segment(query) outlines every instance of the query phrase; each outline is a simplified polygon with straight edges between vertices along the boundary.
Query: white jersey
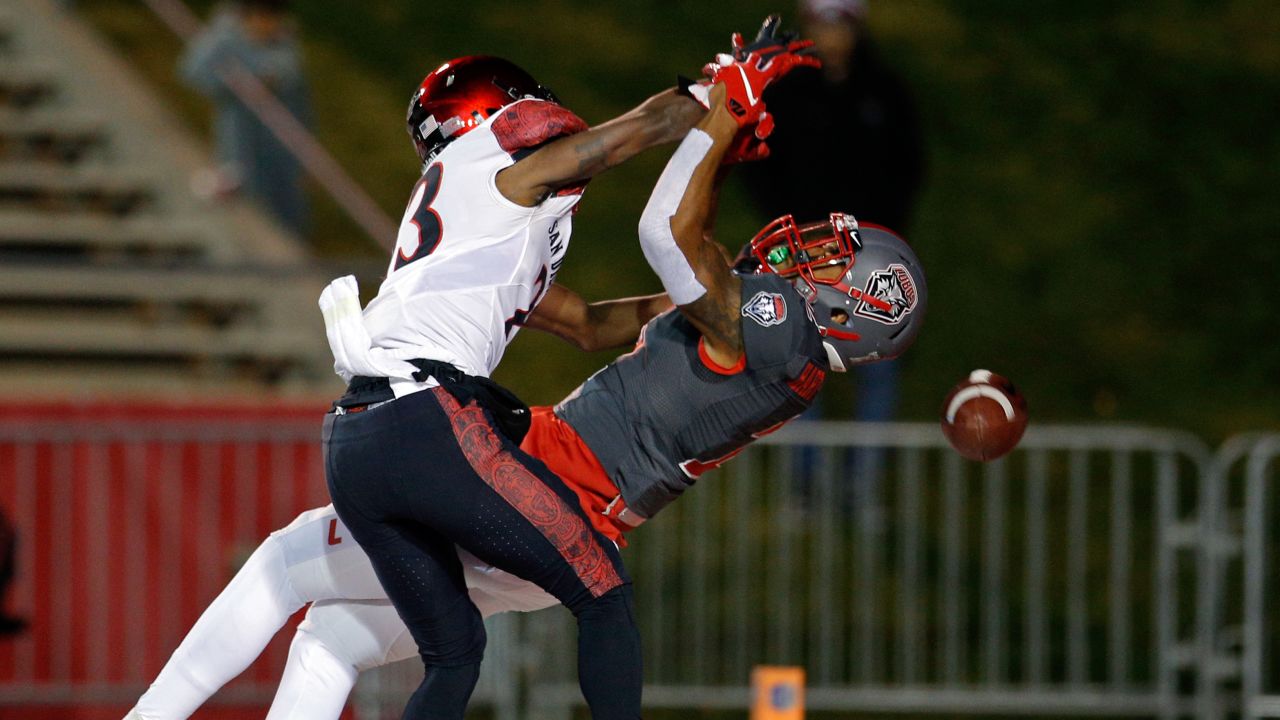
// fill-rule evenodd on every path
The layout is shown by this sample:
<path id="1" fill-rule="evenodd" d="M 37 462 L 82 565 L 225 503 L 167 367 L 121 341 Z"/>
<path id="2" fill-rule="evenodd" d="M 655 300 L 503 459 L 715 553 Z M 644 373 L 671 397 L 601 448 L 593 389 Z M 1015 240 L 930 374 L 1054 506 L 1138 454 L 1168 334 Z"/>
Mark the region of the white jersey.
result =
<path id="1" fill-rule="evenodd" d="M 523 207 L 505 198 L 496 187 L 496 176 L 525 151 L 557 136 L 586 128 L 572 113 L 551 102 L 528 99 L 509 105 L 449 145 L 430 164 L 414 188 L 402 221 L 386 278 L 377 295 L 364 311 L 363 321 L 374 346 L 400 359 L 425 358 L 449 362 L 467 374 L 487 377 L 494 370 L 519 326 L 552 284 L 566 252 L 572 228 L 572 212 L 580 198 L 580 188 L 560 192 L 534 207 Z M 401 396 L 435 384 L 393 379 L 394 394 Z"/>

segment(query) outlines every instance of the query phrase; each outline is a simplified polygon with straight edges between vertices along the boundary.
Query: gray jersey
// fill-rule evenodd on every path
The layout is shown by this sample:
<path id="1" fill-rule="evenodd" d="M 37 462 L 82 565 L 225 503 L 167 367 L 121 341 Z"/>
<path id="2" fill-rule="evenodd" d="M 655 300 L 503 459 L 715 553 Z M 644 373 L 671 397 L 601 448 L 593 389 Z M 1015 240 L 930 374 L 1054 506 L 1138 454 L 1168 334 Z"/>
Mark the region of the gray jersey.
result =
<path id="1" fill-rule="evenodd" d="M 659 316 L 646 325 L 635 350 L 598 371 L 556 408 L 556 413 L 573 427 L 601 462 L 630 510 L 649 518 L 681 494 L 703 472 L 728 459 L 753 440 L 773 430 L 807 409 L 830 369 L 817 327 L 804 300 L 789 283 L 775 275 L 744 275 L 742 279 L 741 325 L 746 358 L 734 369 L 716 368 L 702 348 L 700 332 L 675 309 Z"/>

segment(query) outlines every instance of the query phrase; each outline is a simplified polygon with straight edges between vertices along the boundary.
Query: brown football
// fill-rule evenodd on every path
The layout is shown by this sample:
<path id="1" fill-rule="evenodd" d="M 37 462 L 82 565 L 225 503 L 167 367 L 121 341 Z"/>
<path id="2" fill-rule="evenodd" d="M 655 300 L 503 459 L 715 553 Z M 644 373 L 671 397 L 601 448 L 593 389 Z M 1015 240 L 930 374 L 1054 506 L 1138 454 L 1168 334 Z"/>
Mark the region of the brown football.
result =
<path id="1" fill-rule="evenodd" d="M 1004 456 L 1019 443 L 1027 424 L 1026 401 L 1009 380 L 986 370 L 974 370 L 966 379 L 951 390 L 943 404 L 942 429 L 950 444 L 963 456 L 971 460 L 988 461 Z"/>

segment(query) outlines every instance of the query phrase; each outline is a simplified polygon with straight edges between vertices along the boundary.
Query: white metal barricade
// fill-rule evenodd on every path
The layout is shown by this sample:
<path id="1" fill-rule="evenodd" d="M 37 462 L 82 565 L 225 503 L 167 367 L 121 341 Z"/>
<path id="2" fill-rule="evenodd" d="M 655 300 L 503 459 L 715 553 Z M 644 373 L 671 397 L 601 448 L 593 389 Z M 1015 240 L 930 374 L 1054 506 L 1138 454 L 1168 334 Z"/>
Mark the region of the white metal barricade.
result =
<path id="1" fill-rule="evenodd" d="M 1016 714 L 1280 717 L 1280 618 L 1277 614 L 1274 521 L 1280 517 L 1280 435 L 1248 435 L 1231 439 L 1215 454 L 1185 433 L 1138 428 L 1085 426 L 1033 428 L 1009 459 L 983 465 L 965 462 L 947 448 L 936 426 L 913 424 L 795 423 L 750 448 L 634 534 L 624 556 L 635 583 L 646 656 L 646 704 L 671 708 L 746 708 L 750 668 L 759 663 L 804 665 L 808 672 L 807 704 L 812 710 Z M 19 531 L 19 576 L 8 609 L 34 620 L 29 635 L 0 646 L 0 706 L 128 704 L 142 691 L 192 621 L 261 538 L 302 510 L 325 503 L 315 418 L 245 419 L 0 422 L 0 501 Z M 489 652 L 475 700 L 501 719 L 564 716 L 579 702 L 572 620 L 562 608 L 534 614 L 491 619 Z M 353 702 L 361 720 L 396 717 L 421 673 L 414 661 L 363 677 Z M 269 702 L 288 639 L 272 644 L 265 660 L 216 696 L 215 702 L 254 705 Z"/>
<path id="2" fill-rule="evenodd" d="M 1241 716 L 1247 718 L 1280 717 L 1280 679 L 1276 675 L 1275 658 L 1280 645 L 1274 595 L 1278 581 L 1272 565 L 1277 537 L 1273 528 L 1280 517 L 1280 508 L 1272 485 L 1280 476 L 1280 434 L 1249 433 L 1231 437 L 1220 446 L 1200 486 L 1201 536 L 1197 542 L 1198 566 L 1196 577 L 1198 640 L 1195 647 L 1196 663 L 1200 670 L 1195 679 L 1196 717 L 1207 720 Z"/>
<path id="3" fill-rule="evenodd" d="M 748 450 L 637 531 L 624 555 L 635 581 L 646 655 L 646 701 L 649 706 L 745 708 L 751 667 L 759 663 L 804 665 L 809 675 L 806 704 L 814 710 L 1180 716 L 1195 710 L 1195 692 L 1180 688 L 1180 676 L 1198 674 L 1195 573 L 1201 534 L 1196 504 L 1212 455 L 1202 443 L 1183 433 L 1120 427 L 1044 427 L 1032 429 L 1010 459 L 984 465 L 965 462 L 948 449 L 936 425 L 793 424 Z M 571 618 L 525 618 L 525 638 L 540 659 L 530 679 L 535 715 L 561 717 L 580 699 L 574 676 Z"/>

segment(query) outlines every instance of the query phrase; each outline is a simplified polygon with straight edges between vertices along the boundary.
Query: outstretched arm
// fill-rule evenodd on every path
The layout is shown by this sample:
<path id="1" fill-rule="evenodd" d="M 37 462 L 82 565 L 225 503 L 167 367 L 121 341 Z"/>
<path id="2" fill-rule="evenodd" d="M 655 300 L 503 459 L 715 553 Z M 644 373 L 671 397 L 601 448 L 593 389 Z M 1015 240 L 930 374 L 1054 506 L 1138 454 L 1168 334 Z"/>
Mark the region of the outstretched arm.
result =
<path id="1" fill-rule="evenodd" d="M 636 340 L 643 325 L 656 315 L 671 307 L 670 299 L 664 294 L 588 303 L 579 295 L 561 285 L 554 284 L 525 322 L 524 327 L 551 333 L 586 351 L 593 351 L 628 345 Z"/>
<path id="2" fill-rule="evenodd" d="M 640 227 L 641 241 L 646 257 L 685 316 L 702 332 L 707 350 L 713 359 L 724 365 L 733 365 L 743 350 L 739 320 L 740 283 L 730 270 L 722 247 L 712 239 L 709 230 L 713 220 L 722 157 L 740 129 L 724 102 L 725 87 L 717 83 L 711 90 L 711 110 L 681 144 L 658 182 L 642 217 Z"/>
<path id="3" fill-rule="evenodd" d="M 697 85 L 698 95 L 704 93 L 709 112 L 684 139 L 657 183 L 640 222 L 640 237 L 645 256 L 682 312 L 702 332 L 705 348 L 713 360 L 725 366 L 734 365 L 743 353 L 740 319 L 740 282 L 725 261 L 725 250 L 709 236 L 716 208 L 718 186 L 726 156 L 733 162 L 767 156 L 762 142 L 774 126 L 761 98 L 766 87 L 798 66 L 821 66 L 817 59 L 807 55 L 812 42 L 796 40 L 793 34 L 780 32 L 778 16 L 767 17 L 755 41 L 748 45 L 735 33 L 732 54 L 721 55 L 704 69 L 712 83 L 708 92 L 704 84 Z"/>
<path id="4" fill-rule="evenodd" d="M 585 131 L 556 140 L 500 172 L 495 180 L 499 191 L 510 200 L 524 206 L 533 206 L 558 189 L 592 177 L 629 159 L 647 149 L 679 140 L 706 112 L 700 105 L 689 97 L 671 89 L 655 95 L 625 114 Z"/>

